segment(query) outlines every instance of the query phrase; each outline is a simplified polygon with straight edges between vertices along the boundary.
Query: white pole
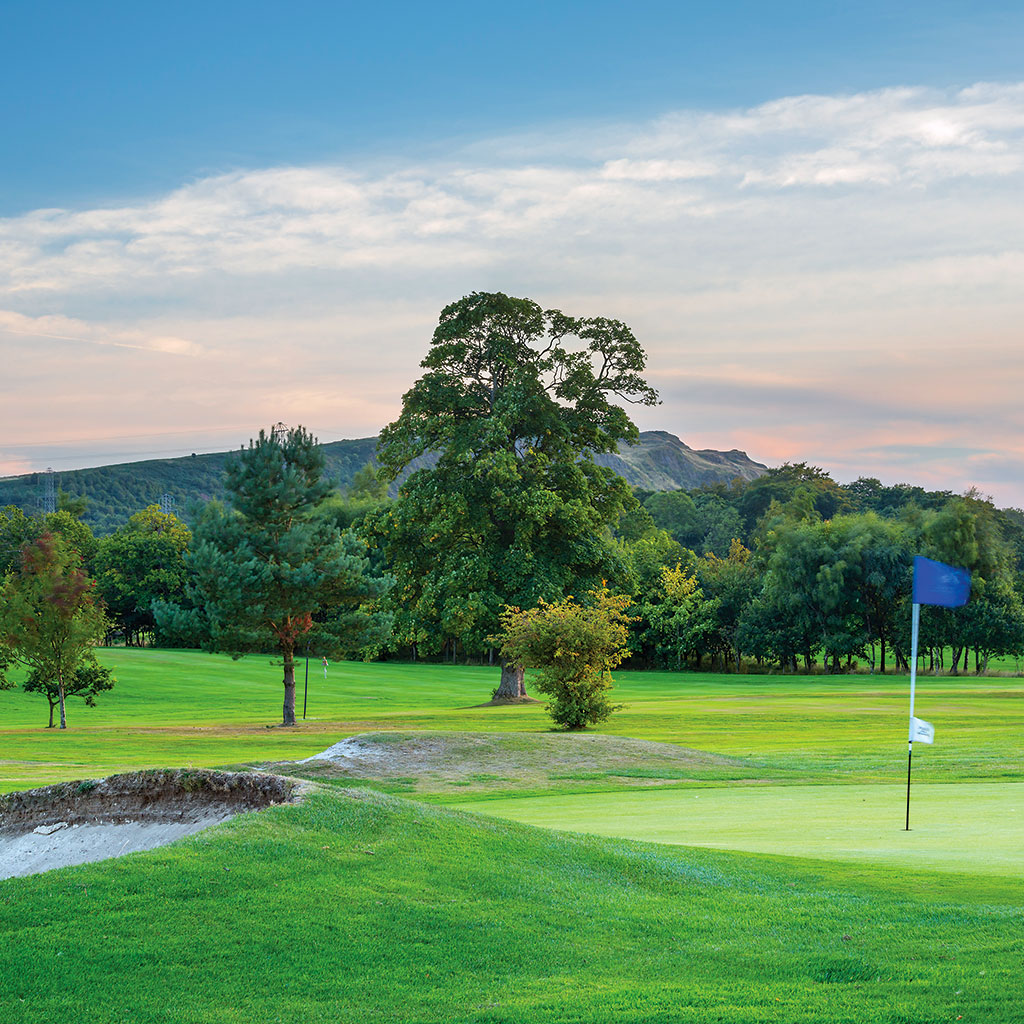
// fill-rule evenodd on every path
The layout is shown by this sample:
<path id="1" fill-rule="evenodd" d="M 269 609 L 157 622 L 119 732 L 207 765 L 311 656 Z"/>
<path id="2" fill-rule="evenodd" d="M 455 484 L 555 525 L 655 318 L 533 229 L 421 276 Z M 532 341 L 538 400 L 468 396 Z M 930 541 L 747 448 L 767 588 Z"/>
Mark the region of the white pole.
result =
<path id="1" fill-rule="evenodd" d="M 910 715 L 908 735 L 908 757 L 906 818 L 905 830 L 909 830 L 910 788 L 912 754 L 914 730 L 914 709 L 920 614 L 920 604 L 914 603 L 912 607 L 912 645 L 910 669 Z"/>
<path id="2" fill-rule="evenodd" d="M 915 603 L 912 607 L 912 646 L 910 672 L 910 725 L 908 737 L 911 745 L 913 741 L 913 731 L 916 673 L 918 652 L 920 613 L 920 604 Z"/>

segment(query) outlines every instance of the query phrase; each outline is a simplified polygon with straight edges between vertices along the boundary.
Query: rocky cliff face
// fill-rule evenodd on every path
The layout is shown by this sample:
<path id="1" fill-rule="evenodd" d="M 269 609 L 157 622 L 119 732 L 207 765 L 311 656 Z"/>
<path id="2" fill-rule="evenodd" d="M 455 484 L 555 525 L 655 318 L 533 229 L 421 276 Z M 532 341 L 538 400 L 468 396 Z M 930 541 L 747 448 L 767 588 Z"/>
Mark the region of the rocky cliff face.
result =
<path id="1" fill-rule="evenodd" d="M 718 482 L 730 482 L 737 477 L 745 481 L 753 480 L 765 472 L 768 467 L 750 459 L 744 452 L 735 449 L 724 452 L 713 450 L 695 450 L 667 431 L 649 431 L 640 433 L 640 440 L 635 446 L 621 445 L 617 455 L 599 455 L 594 459 L 598 464 L 612 468 L 634 486 L 657 491 L 688 489 Z"/>

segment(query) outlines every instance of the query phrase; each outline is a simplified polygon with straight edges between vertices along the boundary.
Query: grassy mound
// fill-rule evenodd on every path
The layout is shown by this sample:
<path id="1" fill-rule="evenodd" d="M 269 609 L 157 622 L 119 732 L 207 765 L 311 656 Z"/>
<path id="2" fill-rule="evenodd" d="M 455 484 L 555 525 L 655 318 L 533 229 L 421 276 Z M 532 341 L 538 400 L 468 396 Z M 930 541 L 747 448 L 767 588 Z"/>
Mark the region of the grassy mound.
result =
<path id="1" fill-rule="evenodd" d="M 364 791 L 312 793 L 302 802 L 248 815 L 152 853 L 0 883 L 0 943 L 6 952 L 0 979 L 0 1016 L 4 1021 L 253 1022 L 472 1021 L 489 1022 L 848 1022 L 1018 1021 L 1024 992 L 1018 961 L 1024 928 L 1014 907 L 966 902 L 939 902 L 892 888 L 890 874 L 863 868 L 854 879 L 842 867 L 555 834 Z"/>
<path id="2" fill-rule="evenodd" d="M 602 789 L 643 788 L 708 781 L 760 779 L 759 769 L 741 759 L 712 754 L 675 745 L 599 734 L 396 731 L 359 734 L 332 746 L 304 764 L 273 764 L 273 770 L 308 778 L 358 784 L 368 782 L 381 785 L 391 791 L 433 795 L 448 802 L 457 797 L 469 798 L 512 791 L 518 794 Z"/>

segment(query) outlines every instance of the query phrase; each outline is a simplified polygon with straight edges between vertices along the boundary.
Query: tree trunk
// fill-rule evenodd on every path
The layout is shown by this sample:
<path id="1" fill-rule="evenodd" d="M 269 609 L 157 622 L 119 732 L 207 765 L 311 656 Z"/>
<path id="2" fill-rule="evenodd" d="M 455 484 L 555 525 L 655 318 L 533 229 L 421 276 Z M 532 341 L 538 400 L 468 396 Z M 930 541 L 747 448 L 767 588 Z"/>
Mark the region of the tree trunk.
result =
<path id="1" fill-rule="evenodd" d="M 47 697 L 49 705 L 49 722 L 47 728 L 51 729 L 54 728 L 54 711 L 56 706 L 56 702 L 48 692 Z"/>
<path id="2" fill-rule="evenodd" d="M 284 650 L 284 672 L 283 681 L 284 687 L 283 726 L 292 726 L 296 725 L 295 712 L 295 693 L 294 660 L 293 648 L 289 647 Z"/>
<path id="3" fill-rule="evenodd" d="M 510 663 L 502 658 L 501 663 L 501 678 L 499 687 L 495 695 L 495 699 L 516 699 L 527 696 L 524 681 L 525 671 L 522 666 Z"/>
<path id="4" fill-rule="evenodd" d="M 59 709 L 60 729 L 63 730 L 67 728 L 66 720 L 65 697 L 65 691 L 62 678 L 58 678 L 58 689 Z"/>
<path id="5" fill-rule="evenodd" d="M 884 634 L 880 638 L 880 671 L 882 675 L 886 675 L 886 642 Z"/>

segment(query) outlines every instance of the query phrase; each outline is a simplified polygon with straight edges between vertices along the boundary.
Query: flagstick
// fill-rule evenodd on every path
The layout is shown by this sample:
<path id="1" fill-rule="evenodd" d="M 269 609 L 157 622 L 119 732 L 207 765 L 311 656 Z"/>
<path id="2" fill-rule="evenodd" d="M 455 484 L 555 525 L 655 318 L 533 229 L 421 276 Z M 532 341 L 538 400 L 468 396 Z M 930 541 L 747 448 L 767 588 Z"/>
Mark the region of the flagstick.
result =
<path id="1" fill-rule="evenodd" d="M 911 771 L 914 725 L 914 707 L 919 631 L 920 611 L 920 604 L 915 602 L 912 606 L 912 653 L 910 669 L 910 717 L 908 737 L 907 801 L 906 806 L 906 825 L 905 830 L 909 831 Z"/>

